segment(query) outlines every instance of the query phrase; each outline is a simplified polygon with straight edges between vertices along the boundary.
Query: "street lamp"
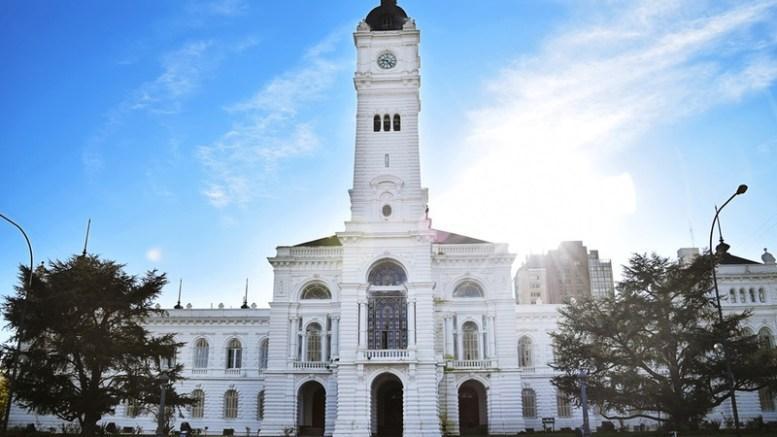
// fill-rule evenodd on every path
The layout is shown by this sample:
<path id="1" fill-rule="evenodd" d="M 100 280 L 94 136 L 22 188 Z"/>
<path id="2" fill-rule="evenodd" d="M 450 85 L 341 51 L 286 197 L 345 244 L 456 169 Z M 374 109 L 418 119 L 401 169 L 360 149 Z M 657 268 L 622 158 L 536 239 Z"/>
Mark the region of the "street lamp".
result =
<path id="1" fill-rule="evenodd" d="M 163 374 L 159 376 L 158 381 L 160 385 L 160 399 L 158 417 L 158 421 L 157 436 L 162 437 L 165 435 L 164 430 L 166 422 L 165 411 L 165 402 L 166 390 L 169 379 L 167 375 Z"/>
<path id="2" fill-rule="evenodd" d="M 8 383 L 8 397 L 2 422 L 2 434 L 6 434 L 13 396 L 13 385 L 15 380 L 18 367 L 17 363 L 18 357 L 18 352 L 21 346 L 21 327 L 17 335 L 17 343 L 14 352 L 14 358 L 10 376 Z M 1 213 L 0 214 L 0 218 L 1 218 L 18 229 L 25 239 L 29 253 L 30 262 L 27 285 L 27 290 L 31 289 L 32 285 L 33 267 L 34 264 L 32 247 L 28 236 L 22 227 L 17 223 Z M 22 311 L 25 311 L 25 306 L 22 304 Z"/>
<path id="3" fill-rule="evenodd" d="M 748 189 L 747 185 L 741 184 L 737 189 L 720 208 L 715 208 L 716 212 L 711 225 L 709 237 L 709 247 L 711 259 L 713 283 L 715 292 L 718 314 L 720 322 L 723 323 L 724 319 L 718 285 L 716 272 L 717 258 L 724 255 L 730 246 L 725 243 L 722 236 L 722 232 L 720 232 L 720 241 L 714 252 L 712 250 L 712 244 L 715 225 L 717 223 L 720 231 L 720 225 L 719 216 L 724 207 L 737 196 L 745 193 Z M 732 412 L 737 436 L 739 436 L 740 429 L 739 424 L 739 418 L 735 390 L 735 380 L 729 357 L 728 349 L 725 344 L 726 340 L 725 337 L 720 347 L 723 351 L 723 356 L 726 368 L 729 385 L 729 390 L 731 401 Z"/>

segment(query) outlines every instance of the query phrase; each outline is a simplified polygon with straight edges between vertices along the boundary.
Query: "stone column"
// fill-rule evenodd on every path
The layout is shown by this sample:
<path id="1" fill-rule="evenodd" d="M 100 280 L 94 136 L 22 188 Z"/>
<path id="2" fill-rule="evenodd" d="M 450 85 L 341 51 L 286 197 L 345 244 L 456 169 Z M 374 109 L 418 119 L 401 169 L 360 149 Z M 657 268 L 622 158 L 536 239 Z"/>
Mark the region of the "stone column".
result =
<path id="1" fill-rule="evenodd" d="M 454 328 L 457 334 L 456 337 L 457 341 L 458 355 L 456 358 L 458 360 L 463 360 L 464 355 L 463 342 L 463 337 L 462 333 L 461 326 L 455 326 Z"/>
<path id="2" fill-rule="evenodd" d="M 331 353 L 332 359 L 339 358 L 339 330 L 340 316 L 338 315 L 333 318 L 332 324 L 333 322 L 332 344 L 331 342 L 332 349 Z"/>
<path id="3" fill-rule="evenodd" d="M 444 353 L 447 355 L 453 356 L 454 353 L 453 340 L 452 316 L 450 314 L 446 314 L 444 319 L 445 335 L 444 341 L 445 343 L 445 349 Z"/>
<path id="4" fill-rule="evenodd" d="M 488 349 L 489 353 L 487 358 L 496 357 L 495 350 L 496 346 L 495 345 L 495 327 L 496 325 L 495 316 L 491 315 L 487 317 L 489 325 L 488 337 L 489 341 Z"/>
<path id="5" fill-rule="evenodd" d="M 290 335 L 291 335 L 290 342 L 291 346 L 290 359 L 294 361 L 300 358 L 297 355 L 297 349 L 298 351 L 297 344 L 298 334 L 297 330 L 298 318 L 296 317 L 290 317 L 291 324 Z"/>
<path id="6" fill-rule="evenodd" d="M 415 349 L 416 345 L 416 328 L 415 324 L 416 314 L 416 304 L 415 299 L 412 299 L 407 302 L 407 311 L 408 341 L 408 347 L 411 349 Z"/>
<path id="7" fill-rule="evenodd" d="M 365 301 L 360 301 L 359 304 L 360 311 L 359 324 L 359 345 L 360 349 L 367 349 L 369 344 L 367 340 L 367 316 L 368 306 Z"/>
<path id="8" fill-rule="evenodd" d="M 322 331 L 322 335 L 320 339 L 321 361 L 327 361 L 327 351 L 328 353 L 327 344 L 327 339 L 329 332 L 327 329 L 327 325 L 330 323 L 325 322 Z"/>

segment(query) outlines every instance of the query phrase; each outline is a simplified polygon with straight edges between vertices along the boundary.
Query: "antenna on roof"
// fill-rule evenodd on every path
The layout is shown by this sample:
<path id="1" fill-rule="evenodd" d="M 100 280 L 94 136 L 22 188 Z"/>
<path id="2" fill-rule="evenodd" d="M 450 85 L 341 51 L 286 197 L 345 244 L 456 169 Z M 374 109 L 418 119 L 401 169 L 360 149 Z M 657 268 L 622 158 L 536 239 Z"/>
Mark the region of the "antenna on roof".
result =
<path id="1" fill-rule="evenodd" d="M 177 303 L 174 307 L 174 309 L 182 309 L 181 302 L 182 281 L 182 279 L 179 279 L 179 283 L 178 298 Z"/>
<path id="2" fill-rule="evenodd" d="M 85 257 L 87 254 L 87 250 L 89 237 L 91 224 L 91 218 L 88 219 L 88 220 L 85 238 L 84 246 L 82 254 Z"/>
<path id="3" fill-rule="evenodd" d="M 246 278 L 245 294 L 244 297 L 243 304 L 241 305 L 241 309 L 248 309 L 249 307 L 247 303 L 248 287 L 248 278 Z"/>

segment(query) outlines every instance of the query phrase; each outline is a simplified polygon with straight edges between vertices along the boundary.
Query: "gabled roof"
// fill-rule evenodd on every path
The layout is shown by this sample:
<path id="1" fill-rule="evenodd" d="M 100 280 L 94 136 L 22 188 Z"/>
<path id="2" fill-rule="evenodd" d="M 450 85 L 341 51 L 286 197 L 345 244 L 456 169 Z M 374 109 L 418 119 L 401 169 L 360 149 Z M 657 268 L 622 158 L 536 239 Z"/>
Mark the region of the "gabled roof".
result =
<path id="1" fill-rule="evenodd" d="M 761 263 L 729 254 L 730 253 L 725 253 L 721 258 L 719 264 L 724 265 L 731 265 L 752 264 L 761 264 Z"/>
<path id="2" fill-rule="evenodd" d="M 325 247 L 342 246 L 342 245 L 339 239 L 336 235 L 329 236 L 318 239 L 295 245 L 294 247 Z"/>
<path id="3" fill-rule="evenodd" d="M 435 233 L 435 238 L 434 243 L 439 244 L 491 244 L 490 242 L 463 235 L 440 230 L 434 229 L 433 230 Z"/>

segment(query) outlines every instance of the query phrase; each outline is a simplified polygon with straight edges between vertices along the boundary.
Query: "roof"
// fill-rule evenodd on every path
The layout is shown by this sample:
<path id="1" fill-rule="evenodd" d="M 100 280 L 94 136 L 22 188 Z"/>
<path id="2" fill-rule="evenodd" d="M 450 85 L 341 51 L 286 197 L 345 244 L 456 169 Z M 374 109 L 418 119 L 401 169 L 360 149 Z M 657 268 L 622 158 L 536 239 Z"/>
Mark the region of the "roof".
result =
<path id="1" fill-rule="evenodd" d="M 440 244 L 491 244 L 490 242 L 463 235 L 445 231 L 434 229 L 432 230 L 435 234 L 433 243 Z M 295 245 L 294 247 L 333 247 L 342 246 L 342 244 L 336 235 L 329 236 L 310 241 Z"/>
<path id="2" fill-rule="evenodd" d="M 721 257 L 719 264 L 724 265 L 731 265 L 752 264 L 761 264 L 761 263 L 726 253 Z"/>
<path id="3" fill-rule="evenodd" d="M 434 243 L 439 244 L 491 244 L 490 242 L 463 235 L 440 230 L 434 229 L 433 230 L 435 233 L 435 238 Z"/>
<path id="4" fill-rule="evenodd" d="M 329 236 L 314 240 L 295 245 L 294 247 L 325 247 L 342 246 L 342 245 L 339 239 L 336 235 Z"/>
<path id="5" fill-rule="evenodd" d="M 367 16 L 365 20 L 372 31 L 382 31 L 401 30 L 408 17 L 403 9 L 396 5 L 396 0 L 381 0 L 381 5 L 373 9 Z"/>

